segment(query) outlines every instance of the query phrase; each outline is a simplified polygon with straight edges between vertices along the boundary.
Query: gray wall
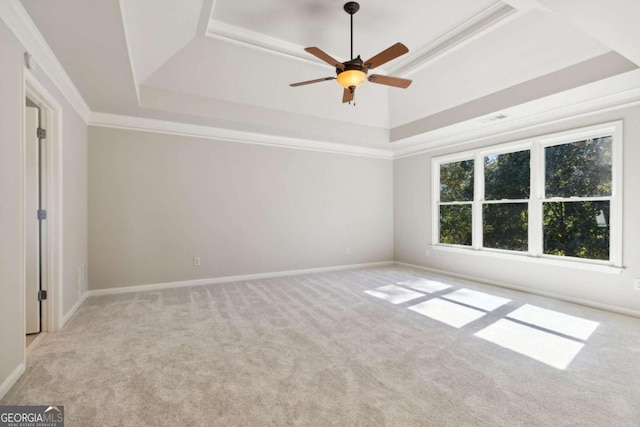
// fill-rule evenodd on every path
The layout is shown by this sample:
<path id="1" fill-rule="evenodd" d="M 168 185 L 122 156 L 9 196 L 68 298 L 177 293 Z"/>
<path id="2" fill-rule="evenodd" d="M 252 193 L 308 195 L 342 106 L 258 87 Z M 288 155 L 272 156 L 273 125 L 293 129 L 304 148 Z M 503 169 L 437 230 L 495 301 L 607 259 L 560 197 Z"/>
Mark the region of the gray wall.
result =
<path id="1" fill-rule="evenodd" d="M 79 115 L 67 104 L 63 104 L 64 111 L 63 118 L 63 255 L 63 313 L 66 314 L 83 297 L 83 292 L 78 281 L 78 268 L 88 262 L 88 175 L 87 171 L 88 163 L 88 127 Z"/>
<path id="2" fill-rule="evenodd" d="M 4 381 L 23 360 L 24 355 L 22 329 L 24 309 L 21 305 L 22 279 L 21 265 L 22 261 L 21 208 L 22 199 L 21 190 L 21 133 L 20 129 L 22 97 L 21 86 L 20 64 L 18 60 L 22 54 L 20 47 L 2 21 L 0 21 L 0 95 L 0 159 L 0 199 L 2 204 L 0 208 L 0 341 L 2 350 L 0 352 L 0 384 Z"/>
<path id="3" fill-rule="evenodd" d="M 447 149 L 442 149 L 394 160 L 394 218 L 395 260 L 474 277 L 487 281 L 525 288 L 535 292 L 555 294 L 564 297 L 631 310 L 640 311 L 640 292 L 633 290 L 633 277 L 640 277 L 640 195 L 636 184 L 640 181 L 640 170 L 634 161 L 640 158 L 640 106 L 540 127 L 536 129 Z M 431 158 L 445 154 L 502 143 L 584 126 L 618 120 L 624 119 L 624 186 L 623 263 L 626 268 L 622 274 L 618 275 L 524 262 L 516 259 L 508 261 L 491 257 L 431 250 L 426 257 L 425 252 L 431 241 Z"/>
<path id="4" fill-rule="evenodd" d="M 168 282 L 393 260 L 392 161 L 321 152 L 228 142 L 163 134 L 91 126 L 89 132 L 89 279 L 91 289 L 96 289 Z M 201 257 L 201 266 L 194 268 L 192 258 Z M 351 254 L 346 254 L 345 247 L 351 247 Z"/>
<path id="5" fill-rule="evenodd" d="M 22 143 L 21 139 L 22 115 L 24 102 L 22 90 L 23 83 L 22 70 L 24 48 L 0 19 L 0 229 L 0 385 L 24 361 L 24 338 L 23 334 L 24 308 L 22 304 L 22 254 L 23 250 L 21 213 L 22 209 Z M 76 276 L 76 268 L 87 261 L 87 127 L 53 84 L 41 70 L 35 70 L 35 76 L 63 107 L 63 202 L 62 211 L 51 214 L 63 216 L 64 227 L 63 256 L 63 299 L 64 315 L 79 299 Z"/>

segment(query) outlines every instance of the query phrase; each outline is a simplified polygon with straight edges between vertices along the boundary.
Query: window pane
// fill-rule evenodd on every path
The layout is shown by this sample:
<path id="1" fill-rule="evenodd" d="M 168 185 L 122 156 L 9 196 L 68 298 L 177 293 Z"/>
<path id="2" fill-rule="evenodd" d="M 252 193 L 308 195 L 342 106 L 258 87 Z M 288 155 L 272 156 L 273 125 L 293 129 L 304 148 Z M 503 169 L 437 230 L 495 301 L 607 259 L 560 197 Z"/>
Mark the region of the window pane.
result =
<path id="1" fill-rule="evenodd" d="M 440 205 L 440 237 L 439 242 L 445 244 L 465 245 L 470 246 L 472 243 L 472 208 L 470 204 L 466 205 Z"/>
<path id="2" fill-rule="evenodd" d="M 473 192 L 474 186 L 474 169 L 473 160 L 449 163 L 440 165 L 440 202 L 465 201 L 472 201 L 474 196 Z"/>
<path id="3" fill-rule="evenodd" d="M 544 244 L 544 254 L 550 254 L 590 259 L 609 260 L 609 235 L 610 201 L 587 201 L 585 202 L 545 202 L 543 210 Z"/>
<path id="4" fill-rule="evenodd" d="M 490 200 L 513 199 L 528 199 L 530 192 L 530 151 L 527 150 L 488 156 L 484 157 L 485 169 L 485 199 Z"/>
<path id="5" fill-rule="evenodd" d="M 612 177 L 612 137 L 608 136 L 549 147 L 545 147 L 545 176 L 546 182 L 545 189 L 547 198 L 556 197 L 569 197 L 573 196 L 584 197 L 607 196 L 611 195 Z"/>
<path id="6" fill-rule="evenodd" d="M 528 251 L 528 203 L 509 203 L 507 204 L 485 204 L 483 208 L 483 246 L 489 248 L 523 251 Z"/>

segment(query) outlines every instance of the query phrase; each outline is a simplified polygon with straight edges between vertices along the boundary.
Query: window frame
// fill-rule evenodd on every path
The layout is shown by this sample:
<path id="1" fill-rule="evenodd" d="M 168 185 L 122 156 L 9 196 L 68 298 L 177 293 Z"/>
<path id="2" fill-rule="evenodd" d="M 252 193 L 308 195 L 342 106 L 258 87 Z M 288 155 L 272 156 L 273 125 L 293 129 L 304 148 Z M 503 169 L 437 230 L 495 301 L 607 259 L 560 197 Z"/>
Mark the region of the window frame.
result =
<path id="1" fill-rule="evenodd" d="M 432 208 L 431 247 L 435 249 L 450 250 L 484 255 L 522 259 L 556 265 L 619 273 L 622 271 L 622 231 L 623 223 L 622 198 L 623 184 L 622 180 L 623 158 L 623 120 L 569 130 L 451 154 L 432 158 L 431 164 L 432 196 Z M 543 205 L 545 201 L 570 201 L 575 202 L 594 199 L 610 201 L 610 215 L 609 260 L 599 260 L 548 254 L 544 254 L 543 241 Z M 545 148 L 552 146 L 611 135 L 612 141 L 612 196 L 555 198 L 545 199 Z M 474 159 L 474 198 L 472 202 L 472 246 L 454 245 L 439 242 L 440 206 L 450 203 L 440 203 L 440 166 L 443 164 Z M 485 200 L 484 183 L 484 157 L 503 154 L 530 149 L 530 199 L 490 201 Z M 528 251 L 518 251 L 483 247 L 483 206 L 487 203 L 528 203 Z"/>
<path id="2" fill-rule="evenodd" d="M 472 235 L 472 246 L 456 244 L 445 244 L 448 246 L 462 248 L 473 248 L 473 243 L 475 239 L 474 232 L 474 226 L 473 222 L 475 217 L 475 200 L 477 192 L 476 184 L 477 162 L 474 156 L 469 156 L 466 152 L 459 155 L 454 155 L 448 158 L 447 162 L 442 162 L 438 164 L 437 182 L 438 194 L 438 202 L 436 208 L 436 216 L 438 219 L 437 229 L 438 227 L 438 239 L 439 241 L 440 218 L 439 214 L 440 210 L 440 206 L 465 205 L 471 205 L 472 227 L 471 231 Z M 440 164 L 445 163 L 455 163 L 469 160 L 474 160 L 474 187 L 473 191 L 474 195 L 473 200 L 469 201 L 439 202 L 440 190 Z"/>

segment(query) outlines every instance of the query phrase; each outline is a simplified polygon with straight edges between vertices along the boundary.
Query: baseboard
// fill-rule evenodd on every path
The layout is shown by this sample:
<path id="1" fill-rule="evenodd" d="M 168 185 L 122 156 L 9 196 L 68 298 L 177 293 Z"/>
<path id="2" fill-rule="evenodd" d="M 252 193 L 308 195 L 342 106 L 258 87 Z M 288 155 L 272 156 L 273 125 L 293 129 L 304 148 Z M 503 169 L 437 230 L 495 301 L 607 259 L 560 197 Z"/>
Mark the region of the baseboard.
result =
<path id="1" fill-rule="evenodd" d="M 335 271 L 359 268 L 374 267 L 393 265 L 394 261 L 386 261 L 382 262 L 377 262 L 336 266 L 284 271 L 232 276 L 171 282 L 120 287 L 104 289 L 90 290 L 84 295 L 93 296 L 97 296 L 146 291 L 213 284 L 251 280 L 316 273 Z"/>
<path id="2" fill-rule="evenodd" d="M 493 286 L 515 290 L 532 294 L 551 298 L 603 310 L 634 317 L 640 318 L 640 311 L 620 307 L 604 304 L 589 300 L 571 297 L 557 293 L 541 291 L 537 289 L 519 286 L 505 283 L 452 272 L 398 261 L 394 261 L 394 265 L 402 266 L 426 271 L 441 275 Z"/>
<path id="3" fill-rule="evenodd" d="M 27 357 L 31 351 L 37 346 L 48 333 L 49 332 L 42 332 L 26 347 L 26 351 Z"/>
<path id="4" fill-rule="evenodd" d="M 60 328 L 63 328 L 67 323 L 76 313 L 79 308 L 89 295 L 89 292 L 85 292 L 81 298 L 74 305 L 63 317 L 62 322 Z"/>
<path id="5" fill-rule="evenodd" d="M 26 364 L 24 363 L 19 364 L 14 370 L 0 385 L 0 399 L 2 399 L 11 388 L 19 379 L 24 373 L 26 369 Z"/>

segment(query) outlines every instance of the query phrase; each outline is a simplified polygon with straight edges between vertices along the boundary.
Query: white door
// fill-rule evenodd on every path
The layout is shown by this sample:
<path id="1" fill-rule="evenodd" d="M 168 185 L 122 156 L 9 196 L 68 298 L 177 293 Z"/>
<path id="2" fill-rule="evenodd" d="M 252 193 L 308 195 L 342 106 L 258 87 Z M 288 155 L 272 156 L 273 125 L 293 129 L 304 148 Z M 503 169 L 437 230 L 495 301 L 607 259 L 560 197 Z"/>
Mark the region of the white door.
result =
<path id="1" fill-rule="evenodd" d="M 39 122 L 39 109 L 27 106 L 25 110 L 25 170 L 26 198 L 25 211 L 26 287 L 26 333 L 28 334 L 40 332 L 40 302 L 38 298 L 40 287 L 40 241 L 39 222 L 37 214 L 40 205 L 39 180 L 39 141 L 37 133 Z"/>

